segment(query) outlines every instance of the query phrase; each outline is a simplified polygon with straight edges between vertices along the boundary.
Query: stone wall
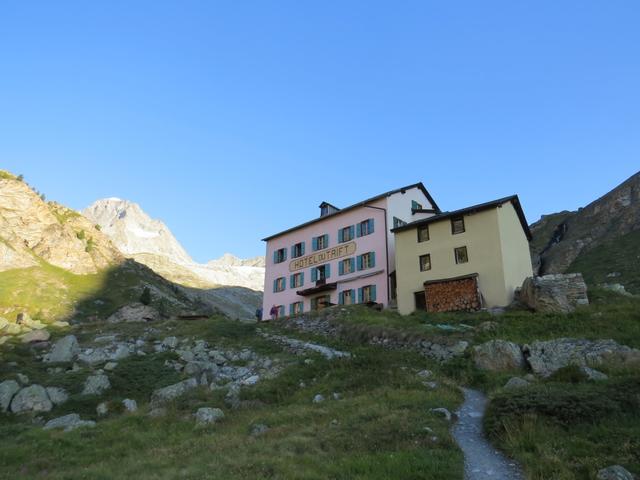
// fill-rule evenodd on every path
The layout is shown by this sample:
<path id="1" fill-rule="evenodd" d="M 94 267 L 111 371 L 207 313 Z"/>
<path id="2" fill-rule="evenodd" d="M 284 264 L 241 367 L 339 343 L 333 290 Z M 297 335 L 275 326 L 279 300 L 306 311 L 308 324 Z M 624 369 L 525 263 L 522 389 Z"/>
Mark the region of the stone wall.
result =
<path id="1" fill-rule="evenodd" d="M 441 281 L 425 282 L 426 310 L 430 312 L 469 311 L 480 310 L 481 304 L 477 281 L 477 275 L 463 278 Z"/>

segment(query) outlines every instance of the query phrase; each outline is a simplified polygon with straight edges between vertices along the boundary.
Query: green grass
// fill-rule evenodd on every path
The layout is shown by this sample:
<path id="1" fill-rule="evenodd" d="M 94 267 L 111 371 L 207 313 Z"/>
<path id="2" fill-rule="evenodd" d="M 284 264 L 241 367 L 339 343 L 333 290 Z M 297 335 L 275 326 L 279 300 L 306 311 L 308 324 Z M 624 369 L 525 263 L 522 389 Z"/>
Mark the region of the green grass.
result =
<path id="1" fill-rule="evenodd" d="M 619 283 L 624 285 L 627 291 L 636 294 L 640 294 L 640 231 L 636 231 L 600 245 L 581 255 L 572 263 L 568 270 L 570 272 L 581 272 L 588 284 L 593 285 L 605 283 Z M 607 277 L 607 275 L 615 272 L 620 273 L 618 277 Z"/>
<path id="2" fill-rule="evenodd" d="M 82 397 L 75 394 L 87 372 L 69 381 L 68 387 L 74 394 L 68 404 L 47 416 L 55 416 L 72 410 L 82 414 L 83 418 L 94 418 L 96 403 L 106 400 L 114 405 L 125 396 L 136 398 L 143 409 L 137 414 L 112 415 L 100 420 L 96 428 L 66 433 L 45 431 L 7 416 L 0 417 L 0 478 L 94 479 L 121 478 L 156 479 L 237 479 L 262 478 L 285 479 L 462 479 L 462 456 L 449 434 L 449 426 L 444 419 L 429 412 L 429 408 L 444 406 L 454 410 L 461 400 L 461 393 L 446 381 L 436 390 L 427 390 L 415 375 L 418 369 L 438 367 L 411 352 L 391 352 L 372 347 L 354 347 L 355 358 L 330 361 L 316 355 L 309 356 L 311 363 L 287 353 L 256 335 L 254 326 L 217 318 L 207 322 L 167 321 L 154 326 L 159 337 L 170 335 L 189 338 L 204 338 L 228 348 L 250 346 L 256 350 L 270 351 L 270 358 L 279 358 L 287 366 L 279 376 L 242 391 L 243 408 L 231 411 L 223 402 L 224 391 L 212 391 L 201 387 L 170 405 L 167 418 L 152 419 L 145 416 L 148 396 L 155 387 L 174 382 L 178 377 L 163 367 L 167 354 L 152 354 L 121 361 L 111 376 L 113 388 L 100 398 Z M 221 423 L 209 428 L 196 429 L 191 414 L 201 406 L 221 407 L 227 415 Z M 109 331 L 109 326 L 83 325 L 85 339 Z M 266 423 L 271 429 L 260 437 L 249 436 L 253 423 Z M 16 348 L 11 359 L 25 364 L 28 350 Z M 314 404 L 312 399 L 318 392 L 328 397 L 324 403 Z M 37 378 L 35 370 L 45 367 L 41 364 L 25 371 Z M 136 335 L 135 327 L 127 325 L 126 335 Z M 332 392 L 340 392 L 342 400 L 333 400 Z M 63 374 L 50 380 L 59 381 L 68 374 Z"/>

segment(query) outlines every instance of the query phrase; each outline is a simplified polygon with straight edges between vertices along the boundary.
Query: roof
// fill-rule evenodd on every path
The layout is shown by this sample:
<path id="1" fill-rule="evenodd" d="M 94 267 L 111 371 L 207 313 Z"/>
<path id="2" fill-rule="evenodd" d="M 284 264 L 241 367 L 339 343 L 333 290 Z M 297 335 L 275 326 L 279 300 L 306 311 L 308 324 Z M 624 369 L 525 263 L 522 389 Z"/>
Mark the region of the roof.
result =
<path id="1" fill-rule="evenodd" d="M 383 198 L 415 188 L 420 189 L 439 214 L 440 210 L 435 201 L 421 182 L 410 185 L 383 193 L 360 202 L 320 217 L 264 238 L 261 240 L 267 241 L 280 236 L 310 225 L 317 223 L 352 210 Z"/>
<path id="2" fill-rule="evenodd" d="M 420 226 L 425 225 L 458 216 L 476 213 L 482 211 L 498 207 L 506 203 L 512 203 L 527 238 L 531 240 L 532 236 L 518 197 L 516 194 L 503 198 L 453 211 L 439 213 L 431 217 L 415 221 L 390 230 L 395 233 L 416 228 Z"/>

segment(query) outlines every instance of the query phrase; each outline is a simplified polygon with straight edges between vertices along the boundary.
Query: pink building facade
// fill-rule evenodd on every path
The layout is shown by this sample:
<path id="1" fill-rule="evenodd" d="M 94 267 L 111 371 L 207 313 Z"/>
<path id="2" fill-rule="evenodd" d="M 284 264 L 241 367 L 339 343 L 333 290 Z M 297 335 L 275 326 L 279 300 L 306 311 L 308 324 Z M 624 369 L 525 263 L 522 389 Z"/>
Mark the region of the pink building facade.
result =
<path id="1" fill-rule="evenodd" d="M 279 317 L 299 314 L 338 304 L 381 304 L 386 307 L 395 303 L 395 284 L 394 280 L 395 258 L 394 236 L 391 229 L 416 220 L 427 218 L 441 211 L 421 182 L 376 196 L 341 210 L 325 202 L 320 205 L 321 216 L 313 220 L 263 239 L 266 243 L 266 266 L 263 305 L 263 319 L 269 319 L 272 306 L 277 306 Z"/>

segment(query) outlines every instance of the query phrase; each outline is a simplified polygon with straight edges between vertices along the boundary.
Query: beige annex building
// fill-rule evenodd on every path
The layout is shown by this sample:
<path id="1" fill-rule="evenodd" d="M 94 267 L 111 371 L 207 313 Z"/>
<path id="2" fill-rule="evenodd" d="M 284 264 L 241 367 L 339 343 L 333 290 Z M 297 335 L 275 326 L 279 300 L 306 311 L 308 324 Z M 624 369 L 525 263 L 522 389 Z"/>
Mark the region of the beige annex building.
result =
<path id="1" fill-rule="evenodd" d="M 528 241 L 531 235 L 518 198 L 516 195 L 451 212 L 445 212 L 395 228 L 396 256 L 397 300 L 398 309 L 401 314 L 408 314 L 418 309 L 433 311 L 474 310 L 481 308 L 507 305 L 512 301 L 515 288 L 521 286 L 526 277 L 532 276 L 532 267 Z"/>

